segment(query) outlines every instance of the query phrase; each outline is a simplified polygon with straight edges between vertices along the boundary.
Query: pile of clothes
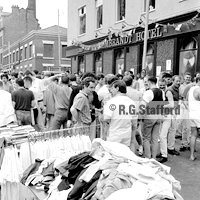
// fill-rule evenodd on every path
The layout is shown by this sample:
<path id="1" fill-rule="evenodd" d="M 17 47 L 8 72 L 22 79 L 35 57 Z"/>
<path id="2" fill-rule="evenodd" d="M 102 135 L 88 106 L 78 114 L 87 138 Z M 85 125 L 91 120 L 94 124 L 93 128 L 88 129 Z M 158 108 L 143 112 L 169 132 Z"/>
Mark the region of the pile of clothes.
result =
<path id="1" fill-rule="evenodd" d="M 155 160 L 138 157 L 125 145 L 113 142 L 104 141 L 100 139 L 94 139 L 92 145 L 92 149 L 88 152 L 84 152 L 74 156 L 62 163 L 54 167 L 53 162 L 36 160 L 38 161 L 27 169 L 21 181 L 24 185 L 34 185 L 39 189 L 44 189 L 48 194 L 46 200 L 116 200 L 120 200 L 124 198 L 132 200 L 134 199 L 139 200 L 162 200 L 166 199 L 175 200 L 184 200 L 177 192 L 181 189 L 180 182 L 175 179 L 170 173 L 170 167 L 161 164 Z"/>

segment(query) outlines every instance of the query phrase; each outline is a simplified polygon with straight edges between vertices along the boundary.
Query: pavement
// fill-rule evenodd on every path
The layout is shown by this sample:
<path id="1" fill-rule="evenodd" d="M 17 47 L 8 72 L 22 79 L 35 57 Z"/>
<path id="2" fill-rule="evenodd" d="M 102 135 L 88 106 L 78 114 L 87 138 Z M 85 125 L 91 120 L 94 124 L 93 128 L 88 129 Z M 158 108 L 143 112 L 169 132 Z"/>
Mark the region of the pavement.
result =
<path id="1" fill-rule="evenodd" d="M 189 161 L 190 151 L 180 152 L 180 156 L 175 156 L 169 155 L 168 157 L 168 161 L 164 164 L 170 167 L 171 167 L 171 173 L 174 177 L 176 180 L 180 181 L 182 189 L 179 193 L 180 193 L 184 200 L 200 200 L 200 140 L 198 139 L 196 147 L 197 152 L 195 154 L 197 158 L 195 161 Z M 178 138 L 176 141 L 176 147 L 177 149 L 181 146 L 181 142 Z"/>

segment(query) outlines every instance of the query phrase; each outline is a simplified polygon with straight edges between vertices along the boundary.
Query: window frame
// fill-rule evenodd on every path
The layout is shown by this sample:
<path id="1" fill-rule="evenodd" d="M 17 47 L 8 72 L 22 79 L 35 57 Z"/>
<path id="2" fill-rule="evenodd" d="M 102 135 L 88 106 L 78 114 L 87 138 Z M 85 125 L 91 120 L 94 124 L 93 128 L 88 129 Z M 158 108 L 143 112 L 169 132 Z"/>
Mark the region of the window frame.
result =
<path id="1" fill-rule="evenodd" d="M 54 44 L 53 43 L 49 44 L 51 43 L 43 43 L 43 58 L 46 59 L 54 59 Z M 49 45 L 49 48 L 51 44 L 52 49 L 51 52 L 52 50 L 51 55 L 50 54 L 46 55 L 45 54 L 45 46 L 48 45 Z"/>
<path id="2" fill-rule="evenodd" d="M 82 35 L 86 34 L 86 15 L 87 17 L 86 5 L 83 6 L 78 9 L 79 24 L 79 36 Z M 82 31 L 81 22 L 81 16 L 83 21 L 85 19 L 84 25 L 85 23 L 84 27 L 84 31 L 82 33 L 81 29 Z M 83 10 L 83 14 L 81 10 L 84 9 Z M 80 12 L 81 11 L 81 14 Z"/>
<path id="3" fill-rule="evenodd" d="M 99 0 L 95 0 L 95 4 L 96 14 L 96 30 L 101 29 L 103 27 L 103 0 L 102 1 L 102 2 L 98 3 Z M 100 22 L 101 20 L 101 24 L 98 19 L 99 19 L 98 16 L 98 12 L 101 7 L 101 19 Z"/>
<path id="4" fill-rule="evenodd" d="M 116 14 L 117 12 L 116 16 L 116 20 L 117 22 L 122 21 L 124 21 L 126 17 L 126 4 L 127 4 L 126 0 L 116 0 L 117 2 L 117 7 L 116 10 L 117 10 Z M 120 9 L 121 5 L 122 2 L 120 1 L 124 1 L 125 5 L 124 6 L 124 17 L 123 14 L 121 18 L 120 12 L 121 13 Z"/>

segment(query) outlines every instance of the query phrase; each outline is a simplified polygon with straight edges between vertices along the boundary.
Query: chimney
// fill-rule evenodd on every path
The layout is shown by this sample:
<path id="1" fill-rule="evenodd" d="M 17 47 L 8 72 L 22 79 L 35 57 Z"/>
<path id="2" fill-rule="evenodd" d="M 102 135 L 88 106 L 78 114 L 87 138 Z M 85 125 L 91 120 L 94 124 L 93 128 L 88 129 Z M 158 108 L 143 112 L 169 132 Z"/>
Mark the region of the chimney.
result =
<path id="1" fill-rule="evenodd" d="M 27 9 L 30 10 L 32 10 L 34 14 L 35 19 L 36 17 L 36 0 L 28 0 L 28 5 Z"/>
<path id="2" fill-rule="evenodd" d="M 12 8 L 12 13 L 16 14 L 17 13 L 19 12 L 19 7 L 17 5 L 13 5 Z"/>

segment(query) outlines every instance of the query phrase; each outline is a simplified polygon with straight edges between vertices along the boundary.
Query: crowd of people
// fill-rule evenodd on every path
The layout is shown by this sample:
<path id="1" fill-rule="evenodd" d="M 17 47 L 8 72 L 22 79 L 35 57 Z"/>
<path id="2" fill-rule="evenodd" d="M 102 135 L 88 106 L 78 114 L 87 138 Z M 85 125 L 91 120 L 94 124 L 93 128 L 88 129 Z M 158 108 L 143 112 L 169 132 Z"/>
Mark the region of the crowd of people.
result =
<path id="1" fill-rule="evenodd" d="M 13 72 L 10 74 L 2 73 L 0 83 L 0 127 L 4 127 L 11 123 L 18 123 L 18 125 L 33 125 L 38 131 L 55 130 L 68 128 L 72 128 L 82 134 L 88 134 L 91 140 L 98 137 L 108 141 L 118 142 L 128 146 L 133 151 L 147 158 L 153 158 L 164 164 L 168 159 L 168 154 L 179 156 L 181 151 L 190 151 L 190 160 L 194 161 L 196 158 L 194 154 L 195 150 L 196 141 L 200 128 L 200 73 L 197 72 L 193 80 L 191 74 L 186 72 L 183 77 L 164 72 L 159 77 L 147 76 L 145 69 L 135 77 L 132 71 L 127 71 L 123 74 L 106 74 L 108 75 L 100 74 L 96 75 L 90 71 L 80 75 L 67 72 L 55 75 L 49 72 L 42 75 L 36 70 L 32 71 L 28 71 L 17 73 Z M 180 149 L 175 149 L 175 142 L 177 137 L 181 138 L 182 144 Z M 166 109 L 172 112 L 165 113 Z M 151 113 L 147 112 L 150 107 Z M 97 126 L 101 127 L 100 132 Z M 153 108 L 156 112 L 152 113 Z"/>

